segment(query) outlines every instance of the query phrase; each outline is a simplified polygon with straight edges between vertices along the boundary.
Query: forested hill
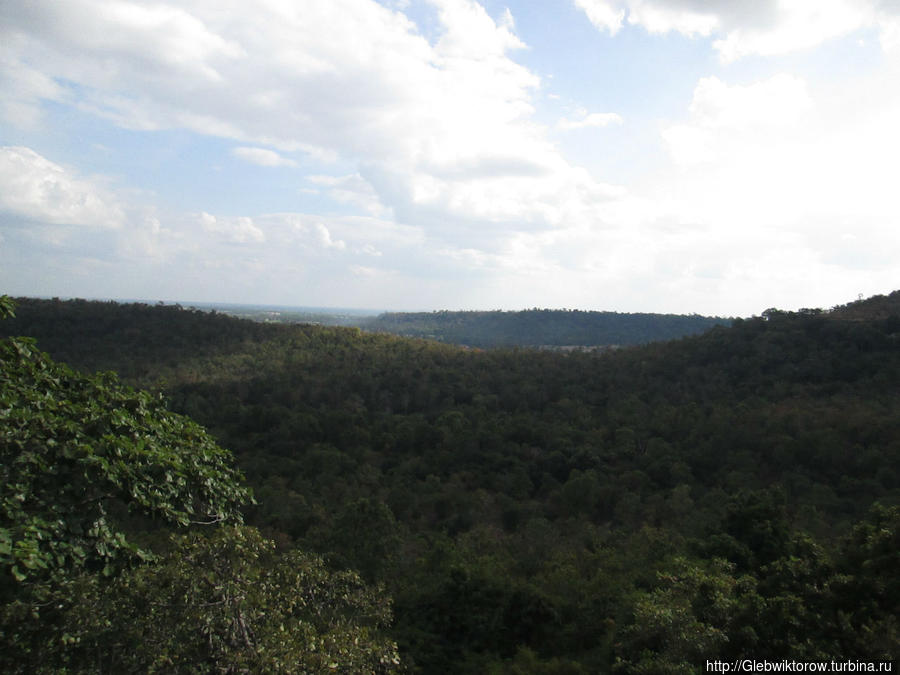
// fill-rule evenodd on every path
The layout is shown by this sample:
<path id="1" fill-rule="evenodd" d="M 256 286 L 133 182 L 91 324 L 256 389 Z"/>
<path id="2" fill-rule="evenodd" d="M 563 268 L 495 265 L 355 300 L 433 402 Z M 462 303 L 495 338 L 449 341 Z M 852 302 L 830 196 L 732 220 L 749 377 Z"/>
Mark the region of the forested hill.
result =
<path id="1" fill-rule="evenodd" d="M 706 659 L 897 659 L 900 595 L 900 294 L 828 310 L 777 311 L 678 340 L 601 353 L 496 349 L 481 351 L 345 328 L 261 324 L 172 307 L 20 300 L 16 320 L 0 322 L 0 331 L 36 336 L 40 347 L 77 368 L 119 370 L 130 383 L 162 388 L 173 408 L 205 425 L 220 444 L 234 452 L 260 503 L 246 517 L 282 546 L 311 550 L 385 585 L 395 601 L 392 636 L 413 673 L 701 673 Z"/>
<path id="2" fill-rule="evenodd" d="M 900 291 L 895 291 L 887 295 L 878 295 L 865 299 L 834 307 L 826 314 L 833 318 L 847 320 L 878 320 L 900 315 Z M 816 310 L 799 310 L 803 313 L 815 313 Z"/>
<path id="3" fill-rule="evenodd" d="M 690 315 L 603 312 L 572 310 L 531 309 L 520 311 L 443 311 L 412 313 L 385 313 L 358 324 L 365 329 L 482 348 L 518 346 L 545 347 L 580 346 L 594 347 L 632 345 L 674 339 L 703 332 L 715 326 L 731 323 L 728 319 Z"/>
<path id="4" fill-rule="evenodd" d="M 147 385 L 170 373 L 178 372 L 180 380 L 188 376 L 183 366 L 196 358 L 204 359 L 242 351 L 250 345 L 278 339 L 291 333 L 289 325 L 268 324 L 207 311 L 173 305 L 132 303 L 126 304 L 104 301 L 16 298 L 16 317 L 0 323 L 0 335 L 23 335 L 37 338 L 39 347 L 59 360 L 86 371 L 113 370 L 132 384 Z"/>

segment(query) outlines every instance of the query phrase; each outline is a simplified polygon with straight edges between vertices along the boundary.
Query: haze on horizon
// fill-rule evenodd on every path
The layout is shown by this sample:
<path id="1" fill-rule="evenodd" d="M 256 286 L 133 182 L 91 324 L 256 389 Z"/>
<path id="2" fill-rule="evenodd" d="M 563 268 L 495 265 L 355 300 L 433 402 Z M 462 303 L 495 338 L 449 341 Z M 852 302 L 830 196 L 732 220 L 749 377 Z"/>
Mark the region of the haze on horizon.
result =
<path id="1" fill-rule="evenodd" d="M 164 1 L 104 0 L 38 1 L 0 4 L 0 292 L 31 296 L 147 298 L 222 303 L 405 310 L 558 308 L 745 316 L 770 308 L 827 307 L 899 287 L 900 213 L 896 202 L 896 160 L 900 152 L 900 5 L 880 0 L 560 0 L 550 3 L 449 0 Z"/>

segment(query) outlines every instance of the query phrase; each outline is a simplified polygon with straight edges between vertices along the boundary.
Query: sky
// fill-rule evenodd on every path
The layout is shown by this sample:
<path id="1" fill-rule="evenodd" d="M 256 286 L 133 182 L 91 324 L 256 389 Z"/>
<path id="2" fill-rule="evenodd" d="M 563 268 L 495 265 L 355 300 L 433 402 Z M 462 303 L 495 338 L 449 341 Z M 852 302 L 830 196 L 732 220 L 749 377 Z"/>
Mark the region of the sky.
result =
<path id="1" fill-rule="evenodd" d="M 752 316 L 769 308 L 829 307 L 900 287 L 900 4 L 896 0 L 360 0 L 0 0 L 0 294 L 409 310 L 550 308 Z"/>

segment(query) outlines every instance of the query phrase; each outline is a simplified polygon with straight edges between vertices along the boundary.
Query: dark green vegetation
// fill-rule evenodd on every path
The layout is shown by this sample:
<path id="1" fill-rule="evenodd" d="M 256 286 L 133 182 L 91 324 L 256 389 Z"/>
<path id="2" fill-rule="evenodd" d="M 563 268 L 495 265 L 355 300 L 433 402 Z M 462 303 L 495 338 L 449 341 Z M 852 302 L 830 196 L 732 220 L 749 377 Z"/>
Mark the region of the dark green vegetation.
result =
<path id="1" fill-rule="evenodd" d="M 731 320 L 697 316 L 562 310 L 533 309 L 520 311 L 442 311 L 426 313 L 386 313 L 356 324 L 364 329 L 406 336 L 432 339 L 444 342 L 482 348 L 521 346 L 546 347 L 581 346 L 600 347 L 644 344 L 649 342 L 675 339 L 704 332 L 714 326 L 728 324 Z"/>
<path id="2" fill-rule="evenodd" d="M 4 673 L 119 672 L 324 672 L 341 663 L 351 672 L 389 672 L 400 662 L 393 643 L 378 633 L 390 620 L 390 601 L 351 572 L 331 573 L 318 557 L 296 551 L 282 555 L 253 528 L 242 527 L 241 507 L 252 500 L 229 456 L 197 423 L 166 410 L 159 397 L 121 385 L 112 373 L 84 376 L 38 352 L 30 339 L 14 338 L 0 342 L 0 654 L 0 668 Z M 172 533 L 178 526 L 206 526 L 209 535 Z M 7 297 L 1 297 L 0 319 L 15 311 Z"/>
<path id="3" fill-rule="evenodd" d="M 367 582 L 383 582 L 394 601 L 394 623 L 388 630 L 410 670 L 437 673 L 688 673 L 701 671 L 707 659 L 896 659 L 900 633 L 900 293 L 827 311 L 770 312 L 698 336 L 607 353 L 516 350 L 466 351 L 446 345 L 334 327 L 267 325 L 174 308 L 82 302 L 20 301 L 17 319 L 0 323 L 1 330 L 34 336 L 53 357 L 85 370 L 116 369 L 128 383 L 164 393 L 172 409 L 203 424 L 221 446 L 231 449 L 259 504 L 245 507 L 245 519 L 284 549 L 322 554 L 333 571 L 314 566 L 334 587 L 351 567 Z M 176 593 L 186 576 L 179 553 L 152 567 L 133 565 L 113 583 L 93 582 L 67 620 L 91 632 L 90 606 L 122 616 L 132 604 Z M 308 561 L 306 553 L 273 554 L 255 539 L 223 546 L 215 538 L 166 540 L 165 551 L 194 547 L 197 562 L 228 554 L 266 560 L 249 577 L 264 580 L 246 601 L 283 609 L 285 585 L 302 594 L 304 579 L 282 580 L 287 571 L 303 569 L 303 562 L 277 563 L 285 555 Z M 139 654 L 144 636 L 190 655 L 197 648 L 189 617 L 162 600 L 165 619 L 116 633 L 116 640 Z M 387 621 L 376 593 L 353 625 L 376 629 Z M 208 616 L 209 625 L 235 627 L 232 615 Z M 342 593 L 321 602 L 339 613 Z M 309 624 L 295 612 L 295 632 Z M 356 580 L 361 596 L 376 592 Z"/>
<path id="4" fill-rule="evenodd" d="M 293 324 L 297 323 L 357 327 L 369 331 L 429 339 L 447 343 L 483 348 L 523 346 L 547 348 L 576 347 L 612 347 L 670 340 L 701 333 L 717 325 L 730 325 L 731 319 L 693 315 L 683 315 L 536 309 L 517 311 L 447 311 L 368 314 L 363 310 L 337 310 L 200 304 L 195 308 L 266 323 Z"/>

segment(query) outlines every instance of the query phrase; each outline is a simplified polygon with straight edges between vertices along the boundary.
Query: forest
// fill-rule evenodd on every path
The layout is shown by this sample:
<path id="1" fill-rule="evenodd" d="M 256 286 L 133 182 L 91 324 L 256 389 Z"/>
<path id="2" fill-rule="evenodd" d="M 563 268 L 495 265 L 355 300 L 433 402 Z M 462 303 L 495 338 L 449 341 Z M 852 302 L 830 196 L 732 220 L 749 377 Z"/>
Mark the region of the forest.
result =
<path id="1" fill-rule="evenodd" d="M 551 351 L 508 346 L 480 350 L 349 327 L 267 324 L 173 306 L 17 298 L 4 304 L 0 405 L 3 500 L 0 527 L 0 667 L 6 672 L 150 672 L 698 673 L 710 659 L 896 660 L 900 630 L 900 291 L 828 309 L 768 310 L 758 317 L 680 329 L 681 338 L 607 351 Z M 591 318 L 549 312 L 529 315 L 537 345 L 553 344 L 553 322 Z M 448 323 L 440 339 L 455 342 Z"/>
<path id="2" fill-rule="evenodd" d="M 229 316 L 269 323 L 359 327 L 363 330 L 426 339 L 477 348 L 525 346 L 559 350 L 577 348 L 605 349 L 668 340 L 701 333 L 717 325 L 730 325 L 731 319 L 690 315 L 535 309 L 516 311 L 472 311 L 386 312 L 378 314 L 362 310 L 299 308 L 198 303 L 188 308 L 219 312 Z"/>
<path id="3" fill-rule="evenodd" d="M 549 348 L 556 347 L 614 347 L 674 339 L 703 332 L 717 325 L 727 325 L 731 320 L 697 315 L 684 315 L 536 309 L 519 311 L 451 311 L 387 313 L 357 321 L 356 325 L 368 330 L 429 339 L 481 348 L 524 346 Z"/>

